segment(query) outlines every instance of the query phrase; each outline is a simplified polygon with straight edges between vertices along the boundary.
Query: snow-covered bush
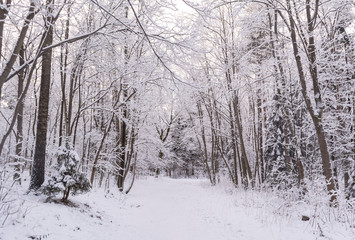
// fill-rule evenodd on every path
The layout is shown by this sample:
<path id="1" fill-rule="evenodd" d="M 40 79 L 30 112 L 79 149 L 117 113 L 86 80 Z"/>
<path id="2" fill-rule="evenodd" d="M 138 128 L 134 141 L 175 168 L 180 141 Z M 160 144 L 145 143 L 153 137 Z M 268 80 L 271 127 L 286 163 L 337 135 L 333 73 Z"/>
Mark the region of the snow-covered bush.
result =
<path id="1" fill-rule="evenodd" d="M 78 155 L 75 151 L 70 149 L 67 145 L 66 147 L 63 146 L 58 149 L 57 156 L 57 164 L 55 168 L 56 172 L 47 182 L 42 188 L 43 193 L 50 196 L 53 196 L 61 192 L 64 194 L 62 200 L 67 200 L 70 192 L 74 195 L 80 193 L 88 192 L 91 187 L 90 183 L 85 174 L 79 171 L 78 166 L 80 159 Z"/>

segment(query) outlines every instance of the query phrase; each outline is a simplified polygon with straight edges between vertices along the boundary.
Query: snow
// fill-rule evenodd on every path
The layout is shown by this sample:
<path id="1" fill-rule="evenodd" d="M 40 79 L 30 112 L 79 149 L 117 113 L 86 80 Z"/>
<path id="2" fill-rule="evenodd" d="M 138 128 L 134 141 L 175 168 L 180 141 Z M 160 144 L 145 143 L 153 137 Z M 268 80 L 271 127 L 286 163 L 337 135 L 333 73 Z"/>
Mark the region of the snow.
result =
<path id="1" fill-rule="evenodd" d="M 340 232 L 336 232 L 326 238 L 321 237 L 312 225 L 311 221 L 303 221 L 297 217 L 282 217 L 275 213 L 270 215 L 267 205 L 261 207 L 256 203 L 264 201 L 257 192 L 237 191 L 222 187 L 211 187 L 206 180 L 190 179 L 149 178 L 137 180 L 130 194 L 124 195 L 115 190 L 107 194 L 101 189 L 95 189 L 91 192 L 83 195 L 69 197 L 77 206 L 67 206 L 57 203 L 44 203 L 44 196 L 26 195 L 20 195 L 25 199 L 26 215 L 12 223 L 0 228 L 0 240 L 47 239 L 51 240 L 76 239 L 94 240 L 99 239 L 112 240 L 116 239 L 135 240 L 226 240 L 232 239 L 245 240 L 257 240 L 261 239 L 270 240 L 305 240 L 321 239 L 348 240 L 353 239 Z"/>

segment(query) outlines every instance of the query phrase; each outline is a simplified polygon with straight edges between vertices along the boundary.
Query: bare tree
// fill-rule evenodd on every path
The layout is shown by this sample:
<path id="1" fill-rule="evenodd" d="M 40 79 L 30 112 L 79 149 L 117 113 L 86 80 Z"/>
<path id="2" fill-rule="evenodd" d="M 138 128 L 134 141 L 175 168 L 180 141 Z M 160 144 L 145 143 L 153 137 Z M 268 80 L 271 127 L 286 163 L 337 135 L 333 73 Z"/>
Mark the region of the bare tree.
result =
<path id="1" fill-rule="evenodd" d="M 44 51 L 42 58 L 41 84 L 40 91 L 38 110 L 38 115 L 36 137 L 35 149 L 34 158 L 31 177 L 30 190 L 36 190 L 41 186 L 44 181 L 45 173 L 45 163 L 46 155 L 47 137 L 48 111 L 50 92 L 50 88 L 52 61 L 52 48 Z M 55 20 L 53 16 L 53 0 L 47 0 L 46 6 L 45 27 L 45 31 L 43 37 L 43 46 L 46 47 L 51 45 L 53 41 L 53 27 Z"/>

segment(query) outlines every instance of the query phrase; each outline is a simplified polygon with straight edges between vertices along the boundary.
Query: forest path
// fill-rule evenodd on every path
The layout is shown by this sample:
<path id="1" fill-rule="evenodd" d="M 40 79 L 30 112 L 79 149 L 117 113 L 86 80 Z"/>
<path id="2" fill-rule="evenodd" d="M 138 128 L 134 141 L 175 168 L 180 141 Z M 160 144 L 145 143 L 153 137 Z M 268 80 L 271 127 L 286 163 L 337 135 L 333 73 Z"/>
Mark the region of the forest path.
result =
<path id="1" fill-rule="evenodd" d="M 228 194 L 221 189 L 211 188 L 206 181 L 187 179 L 177 179 L 160 178 L 139 181 L 127 198 L 126 206 L 123 214 L 117 216 L 116 220 L 120 227 L 117 230 L 117 234 L 121 239 L 130 240 L 225 240 L 234 239 L 241 240 L 278 239 L 283 240 L 288 239 L 315 239 L 313 235 L 306 233 L 302 230 L 276 224 L 269 224 L 265 225 L 248 215 L 247 209 L 236 206 L 236 196 Z"/>
<path id="2" fill-rule="evenodd" d="M 231 239 L 235 238 L 242 239 L 243 233 L 240 229 L 240 225 L 234 221 L 231 221 L 231 211 L 228 209 L 233 209 L 232 202 L 226 200 L 226 196 L 210 196 L 211 192 L 204 190 L 200 180 L 177 180 L 164 178 L 149 181 L 147 184 L 140 183 L 136 185 L 131 194 L 132 207 L 126 215 L 120 219 L 124 225 L 123 239 L 148 240 L 170 240 L 205 239 L 203 240 Z"/>
<path id="3" fill-rule="evenodd" d="M 313 235 L 310 223 L 290 218 L 277 216 L 271 209 L 265 209 L 268 204 L 255 204 L 255 196 L 264 196 L 256 192 L 254 198 L 242 191 L 231 194 L 227 193 L 223 184 L 214 187 L 210 186 L 207 180 L 187 179 L 151 178 L 138 179 L 129 195 L 119 193 L 117 188 L 112 187 L 109 194 L 101 188 L 94 188 L 90 193 L 69 197 L 75 206 L 70 207 L 57 203 L 45 203 L 45 196 L 38 196 L 25 194 L 27 187 L 22 185 L 23 193 L 16 196 L 24 201 L 21 209 L 26 211 L 14 220 L 13 224 L 9 223 L 6 227 L 0 227 L 0 240 L 23 240 L 27 239 L 64 240 L 201 240 L 304 240 L 323 239 Z M 333 240 L 337 240 L 345 238 L 328 238 Z"/>

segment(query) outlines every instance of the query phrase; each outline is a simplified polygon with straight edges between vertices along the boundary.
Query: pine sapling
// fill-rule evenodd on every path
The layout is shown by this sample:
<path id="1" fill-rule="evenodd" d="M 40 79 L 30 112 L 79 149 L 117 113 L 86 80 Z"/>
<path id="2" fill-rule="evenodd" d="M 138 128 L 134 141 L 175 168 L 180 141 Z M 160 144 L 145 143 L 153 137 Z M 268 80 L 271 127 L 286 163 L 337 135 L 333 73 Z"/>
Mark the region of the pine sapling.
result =
<path id="1" fill-rule="evenodd" d="M 56 172 L 47 182 L 42 188 L 43 193 L 51 197 L 56 195 L 61 192 L 63 193 L 62 201 L 67 201 L 71 191 L 72 195 L 88 192 L 91 187 L 89 180 L 83 172 L 80 172 L 78 167 L 80 160 L 78 154 L 67 145 L 59 148 L 57 154 L 57 164 L 55 168 Z"/>

